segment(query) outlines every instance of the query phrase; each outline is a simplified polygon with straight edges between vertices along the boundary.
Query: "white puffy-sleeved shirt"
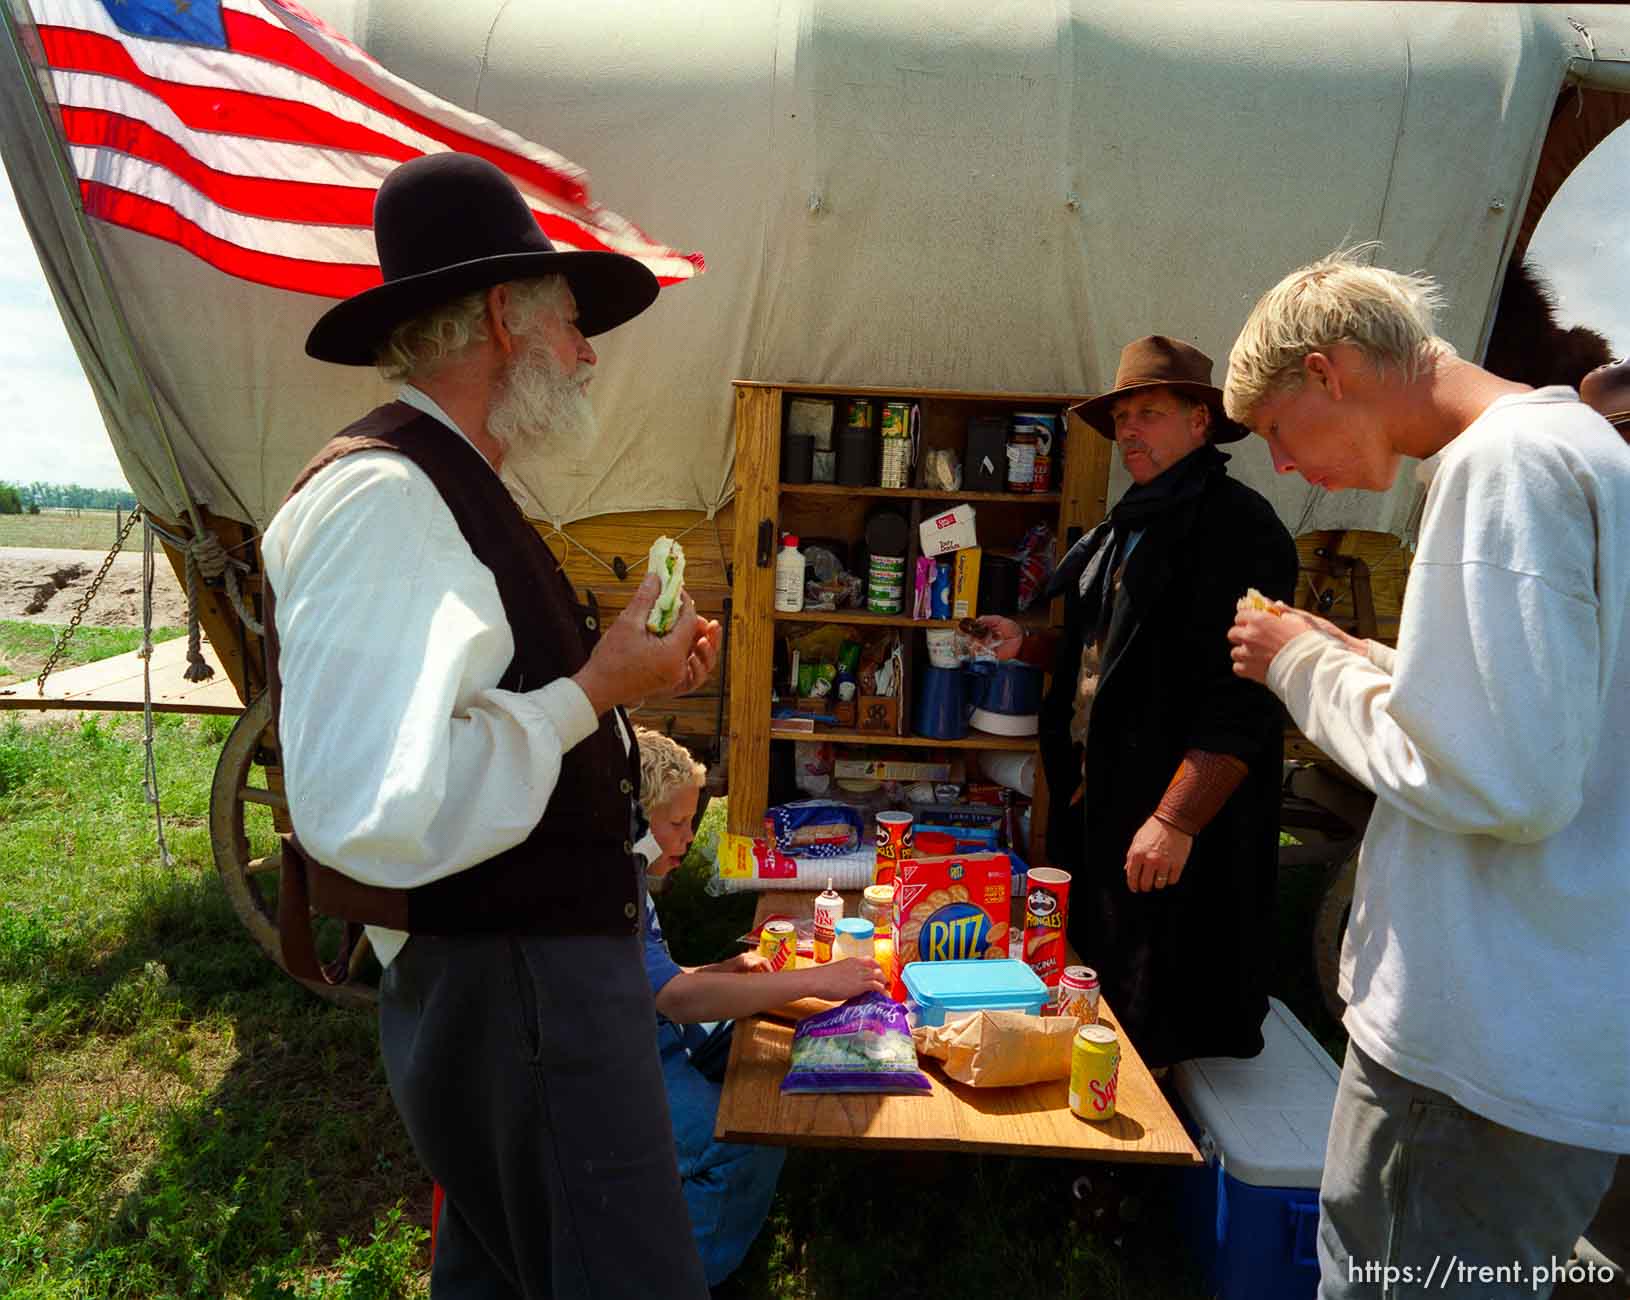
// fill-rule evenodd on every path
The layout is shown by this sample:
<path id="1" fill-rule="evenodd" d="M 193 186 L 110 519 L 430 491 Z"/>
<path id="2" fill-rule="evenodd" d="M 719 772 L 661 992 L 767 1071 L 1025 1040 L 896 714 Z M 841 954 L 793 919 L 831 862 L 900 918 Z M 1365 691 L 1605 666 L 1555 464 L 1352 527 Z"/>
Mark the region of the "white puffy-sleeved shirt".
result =
<path id="1" fill-rule="evenodd" d="M 273 517 L 261 540 L 266 574 L 275 595 L 284 689 L 278 727 L 291 814 L 302 844 L 316 859 L 367 884 L 409 888 L 469 868 L 523 841 L 536 825 L 556 785 L 564 754 L 595 731 L 599 723 L 587 695 L 567 677 L 523 694 L 497 689 L 515 648 L 492 572 L 474 556 L 431 480 L 406 458 L 389 452 L 359 452 L 323 468 Z M 378 959 L 387 966 L 409 938 L 403 932 L 368 927 Z M 442 422 L 452 438 L 465 436 L 434 401 L 406 386 L 397 397 Z M 403 645 L 425 647 L 404 655 Z"/>
<path id="2" fill-rule="evenodd" d="M 1378 796 L 1362 847 L 1340 978 L 1347 1031 L 1364 1052 L 1406 1079 L 1447 1093 L 1475 1113 L 1523 1133 L 1598 1150 L 1630 1152 L 1630 644 L 1630 447 L 1568 388 L 1550 388 L 1499 399 L 1436 456 L 1394 654 L 1362 656 L 1317 633 L 1304 633 L 1274 657 L 1267 679 L 1306 734 Z"/>

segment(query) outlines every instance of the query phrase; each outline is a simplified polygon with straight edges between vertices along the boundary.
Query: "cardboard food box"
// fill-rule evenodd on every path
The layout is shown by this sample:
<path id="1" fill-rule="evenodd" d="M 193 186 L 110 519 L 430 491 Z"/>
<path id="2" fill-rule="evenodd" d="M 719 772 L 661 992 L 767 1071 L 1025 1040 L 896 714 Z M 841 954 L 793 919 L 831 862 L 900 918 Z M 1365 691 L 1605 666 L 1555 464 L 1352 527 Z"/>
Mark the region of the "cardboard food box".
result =
<path id="1" fill-rule="evenodd" d="M 970 547 L 955 552 L 954 565 L 951 615 L 956 619 L 977 617 L 982 550 L 978 547 Z"/>
<path id="2" fill-rule="evenodd" d="M 978 545 L 975 523 L 975 511 L 968 504 L 962 504 L 922 522 L 919 526 L 922 555 L 936 556 Z"/>
<path id="3" fill-rule="evenodd" d="M 1010 861 L 1004 852 L 983 852 L 932 858 L 908 858 L 899 863 L 895 878 L 894 927 L 897 962 L 892 995 L 904 1001 L 903 966 L 912 961 L 958 960 L 1007 958 L 1010 914 Z"/>
<path id="4" fill-rule="evenodd" d="M 892 697 L 862 695 L 857 698 L 856 726 L 859 731 L 898 734 L 899 701 Z"/>
<path id="5" fill-rule="evenodd" d="M 898 782 L 949 782 L 960 779 L 962 768 L 961 760 L 947 759 L 932 761 L 886 758 L 844 756 L 836 758 L 833 765 L 833 776 L 842 779 L 869 779 Z"/>

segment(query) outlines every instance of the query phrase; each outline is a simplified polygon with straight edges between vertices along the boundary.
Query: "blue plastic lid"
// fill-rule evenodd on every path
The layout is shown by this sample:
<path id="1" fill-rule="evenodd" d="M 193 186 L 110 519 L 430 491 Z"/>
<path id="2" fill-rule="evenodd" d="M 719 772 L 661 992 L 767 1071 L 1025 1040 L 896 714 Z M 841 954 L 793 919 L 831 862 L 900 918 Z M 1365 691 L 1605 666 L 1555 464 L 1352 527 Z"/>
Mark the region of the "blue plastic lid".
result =
<path id="1" fill-rule="evenodd" d="M 835 933 L 851 935 L 862 940 L 874 938 L 874 923 L 863 918 L 853 917 L 846 917 L 838 920 L 835 925 Z"/>
<path id="2" fill-rule="evenodd" d="M 921 1005 L 942 1006 L 951 1009 L 998 1009 L 1028 1005 L 1046 997 L 1046 986 L 1029 965 L 1019 959 L 1005 958 L 985 960 L 975 959 L 908 963 L 903 969 L 902 979 L 911 997 Z"/>

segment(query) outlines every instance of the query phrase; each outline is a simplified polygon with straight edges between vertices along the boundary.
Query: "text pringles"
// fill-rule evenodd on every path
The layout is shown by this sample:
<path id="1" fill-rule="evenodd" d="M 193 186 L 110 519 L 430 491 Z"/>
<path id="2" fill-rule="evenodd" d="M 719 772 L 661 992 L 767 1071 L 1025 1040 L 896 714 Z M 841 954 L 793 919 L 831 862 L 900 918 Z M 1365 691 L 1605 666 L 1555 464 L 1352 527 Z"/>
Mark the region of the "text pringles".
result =
<path id="1" fill-rule="evenodd" d="M 1066 962 L 1065 942 L 1070 874 L 1061 870 L 1037 867 L 1027 873 L 1022 941 L 1022 956 L 1048 988 L 1050 999 L 1056 998 L 1056 991 Z"/>
<path id="2" fill-rule="evenodd" d="M 1011 862 L 1005 853 L 984 852 L 957 856 L 905 859 L 898 864 L 894 898 L 895 942 L 899 963 L 1008 957 Z M 904 996 L 900 985 L 895 996 Z"/>

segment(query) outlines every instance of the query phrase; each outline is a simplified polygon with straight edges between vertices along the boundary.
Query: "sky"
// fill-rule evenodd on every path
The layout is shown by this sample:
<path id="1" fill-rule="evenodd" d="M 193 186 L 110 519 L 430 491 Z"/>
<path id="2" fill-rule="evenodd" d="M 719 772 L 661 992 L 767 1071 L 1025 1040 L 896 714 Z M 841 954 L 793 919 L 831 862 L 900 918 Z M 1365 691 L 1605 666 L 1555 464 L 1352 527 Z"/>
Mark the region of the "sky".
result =
<path id="1" fill-rule="evenodd" d="M 0 168 L 0 481 L 76 483 L 94 487 L 124 487 L 124 481 L 99 413 L 42 274 L 4 172 Z M 1626 203 L 1626 178 L 1630 176 L 1630 123 L 1601 144 L 1567 180 L 1540 223 L 1529 252 L 1553 286 L 1565 324 L 1587 324 L 1608 337 L 1618 357 L 1630 353 L 1630 203 Z"/>

